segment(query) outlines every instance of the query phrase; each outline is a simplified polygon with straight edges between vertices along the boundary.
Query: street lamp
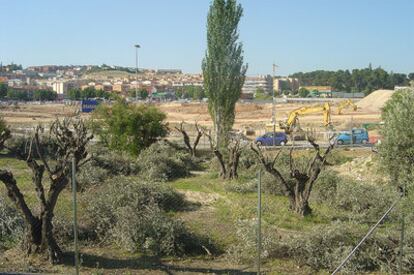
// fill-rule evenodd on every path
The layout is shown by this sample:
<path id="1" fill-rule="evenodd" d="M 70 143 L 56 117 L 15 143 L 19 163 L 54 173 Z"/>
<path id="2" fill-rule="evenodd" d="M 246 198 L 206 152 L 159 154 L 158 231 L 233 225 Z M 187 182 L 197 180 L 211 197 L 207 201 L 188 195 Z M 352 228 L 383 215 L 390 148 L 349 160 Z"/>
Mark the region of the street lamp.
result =
<path id="1" fill-rule="evenodd" d="M 275 103 L 276 103 L 274 82 L 275 80 L 275 72 L 277 67 L 278 67 L 277 65 L 273 63 L 272 67 L 273 69 L 272 86 L 272 115 L 273 133 L 273 146 L 275 146 L 275 140 L 276 122 L 276 112 Z"/>
<path id="2" fill-rule="evenodd" d="M 137 102 L 138 99 L 138 88 L 137 90 L 138 82 L 138 48 L 140 48 L 140 46 L 141 45 L 138 44 L 134 45 L 134 46 L 136 50 L 136 76 L 135 93 L 135 98 Z"/>

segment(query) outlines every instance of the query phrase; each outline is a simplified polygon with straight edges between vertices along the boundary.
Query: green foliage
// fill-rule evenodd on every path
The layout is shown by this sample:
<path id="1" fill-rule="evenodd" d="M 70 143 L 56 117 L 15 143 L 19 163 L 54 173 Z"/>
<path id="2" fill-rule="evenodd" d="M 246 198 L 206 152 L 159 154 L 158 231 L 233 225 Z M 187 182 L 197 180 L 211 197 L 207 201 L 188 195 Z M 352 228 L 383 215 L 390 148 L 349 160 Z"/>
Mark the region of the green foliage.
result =
<path id="1" fill-rule="evenodd" d="M 236 264 L 245 263 L 254 264 L 257 257 L 257 232 L 257 226 L 256 221 L 252 220 L 243 220 L 238 222 L 235 226 L 236 230 L 236 241 L 234 244 L 230 245 L 226 252 L 227 252 L 227 256 L 231 262 L 238 263 Z M 279 240 L 280 237 L 276 230 L 264 225 L 262 228 L 262 250 L 261 259 L 268 259 L 274 257 L 274 252 L 278 250 L 280 241 Z"/>
<path id="2" fill-rule="evenodd" d="M 204 89 L 208 97 L 208 109 L 213 121 L 216 136 L 215 140 L 220 147 L 227 144 L 228 133 L 232 128 L 235 117 L 235 105 L 241 94 L 241 90 L 244 82 L 247 66 L 243 65 L 242 44 L 238 42 L 238 25 L 243 12 L 241 5 L 237 4 L 236 0 L 214 0 L 211 4 L 207 19 L 207 48 L 205 57 L 203 60 L 202 65 L 204 84 Z"/>
<path id="3" fill-rule="evenodd" d="M 414 122 L 414 93 L 410 90 L 404 90 L 394 93 L 390 100 L 386 103 L 382 113 L 382 117 L 384 124 L 381 131 L 383 138 L 380 147 L 380 154 L 383 165 L 387 170 L 395 183 L 400 185 L 405 183 L 411 185 L 414 179 Z"/>
<path id="4" fill-rule="evenodd" d="M 353 221 L 366 223 L 373 222 L 379 219 L 382 215 L 391 205 L 396 199 L 398 195 L 397 190 L 391 186 L 388 185 L 378 186 L 343 180 L 335 186 L 337 190 L 335 196 L 331 196 L 331 199 L 334 199 L 333 203 L 336 209 L 348 212 L 347 213 L 345 218 Z M 395 221 L 397 217 L 394 211 L 386 221 Z"/>
<path id="5" fill-rule="evenodd" d="M 267 100 L 272 99 L 272 95 L 267 94 L 262 88 L 258 88 L 255 93 L 255 99 L 258 100 Z"/>
<path id="6" fill-rule="evenodd" d="M 111 149 L 114 150 L 127 152 L 133 155 L 138 155 L 138 153 L 155 142 L 161 137 L 167 136 L 167 127 L 164 122 L 166 115 L 153 106 L 143 105 L 129 105 L 123 102 L 118 102 L 111 106 L 102 104 L 95 110 L 93 126 L 95 131 L 100 137 L 101 141 Z"/>
<path id="7" fill-rule="evenodd" d="M 108 180 L 96 193 L 92 194 L 88 202 L 87 211 L 91 225 L 95 230 L 100 240 L 111 243 L 115 243 L 123 248 L 133 252 L 140 252 L 152 255 L 179 255 L 199 249 L 201 247 L 194 238 L 185 228 L 182 223 L 171 218 L 166 213 L 166 211 L 175 211 L 183 207 L 185 203 L 183 196 L 166 185 L 152 182 L 142 182 L 132 178 L 124 177 L 118 177 Z"/>
<path id="8" fill-rule="evenodd" d="M 0 83 L 0 98 L 2 99 L 6 97 L 8 92 L 8 88 L 7 84 L 3 83 Z"/>
<path id="9" fill-rule="evenodd" d="M 200 100 L 204 98 L 206 96 L 204 91 L 203 88 L 204 87 L 189 85 L 188 86 L 184 86 L 180 88 L 177 89 L 175 93 L 177 98 L 191 99 L 196 100 Z"/>
<path id="10" fill-rule="evenodd" d="M 52 101 L 56 99 L 57 97 L 57 93 L 53 91 L 47 90 L 37 90 L 33 92 L 33 100 L 38 101 Z"/>
<path id="11" fill-rule="evenodd" d="M 145 99 L 147 98 L 149 94 L 147 90 L 145 89 L 138 89 L 137 91 L 137 95 L 136 92 L 134 89 L 128 91 L 128 95 L 135 98 L 137 96 L 141 99 Z"/>
<path id="12" fill-rule="evenodd" d="M 24 231 L 24 222 L 22 218 L 16 209 L 12 207 L 3 200 L 0 196 L 0 250 L 7 248 L 11 245 L 16 243 L 22 238 Z"/>
<path id="13" fill-rule="evenodd" d="M 67 98 L 71 100 L 80 100 L 85 99 L 96 98 L 109 99 L 114 97 L 112 93 L 101 90 L 97 90 L 93 87 L 88 87 L 82 90 L 80 89 L 70 89 L 67 93 Z"/>
<path id="14" fill-rule="evenodd" d="M 313 191 L 311 195 L 312 199 L 319 203 L 333 204 L 335 200 L 335 197 L 337 193 L 337 186 L 342 184 L 342 179 L 338 176 L 336 172 L 327 169 L 322 171 L 319 176 L 314 186 Z"/>
<path id="15" fill-rule="evenodd" d="M 7 98 L 11 100 L 28 101 L 33 101 L 31 100 L 40 101 L 51 101 L 56 99 L 57 97 L 57 93 L 53 91 L 47 90 L 39 90 L 31 91 L 21 90 L 10 88 L 8 88 L 4 90 L 0 93 L 6 92 Z M 2 89 L 0 86 L 0 90 Z M 0 97 L 1 99 L 1 94 Z"/>
<path id="16" fill-rule="evenodd" d="M 315 227 L 305 234 L 296 234 L 281 240 L 283 244 L 278 246 L 287 252 L 287 256 L 293 258 L 298 264 L 311 266 L 314 270 L 334 270 L 364 235 L 369 228 L 365 227 L 362 228 L 356 224 L 348 223 L 334 223 L 334 224 Z M 399 233 L 395 230 L 376 231 L 353 256 L 341 271 L 353 274 L 360 273 L 364 271 L 371 271 L 378 270 L 390 274 L 397 270 L 397 253 L 399 245 Z M 414 257 L 412 253 L 405 253 L 403 258 L 404 266 L 403 271 L 412 271 L 414 267 Z M 414 248 L 412 245 L 414 237 L 413 231 L 411 229 L 406 236 L 406 244 L 405 251 L 410 251 Z"/>
<path id="17" fill-rule="evenodd" d="M 347 70 L 330 71 L 318 70 L 306 73 L 300 72 L 291 75 L 290 77 L 298 78 L 301 84 L 305 86 L 331 86 L 335 91 L 358 92 L 363 92 L 367 94 L 378 89 L 392 89 L 396 86 L 404 86 L 408 85 L 408 81 L 409 79 L 406 74 L 394 73 L 389 73 L 379 67 L 373 70 L 370 65 L 368 68 L 360 69 L 355 69 L 351 72 Z"/>
<path id="18" fill-rule="evenodd" d="M 14 89 L 9 88 L 7 94 L 7 98 L 11 100 L 27 101 L 31 99 L 30 98 L 29 95 L 27 91 Z"/>
<path id="19" fill-rule="evenodd" d="M 302 97 L 308 97 L 310 93 L 306 88 L 301 87 L 298 92 L 299 96 Z"/>
<path id="20" fill-rule="evenodd" d="M 153 144 L 148 148 L 141 152 L 138 158 L 139 167 L 141 172 L 139 173 L 143 178 L 154 181 L 166 181 L 190 175 L 190 170 L 197 168 L 194 160 L 186 150 L 179 150 L 164 142 L 158 142 Z"/>

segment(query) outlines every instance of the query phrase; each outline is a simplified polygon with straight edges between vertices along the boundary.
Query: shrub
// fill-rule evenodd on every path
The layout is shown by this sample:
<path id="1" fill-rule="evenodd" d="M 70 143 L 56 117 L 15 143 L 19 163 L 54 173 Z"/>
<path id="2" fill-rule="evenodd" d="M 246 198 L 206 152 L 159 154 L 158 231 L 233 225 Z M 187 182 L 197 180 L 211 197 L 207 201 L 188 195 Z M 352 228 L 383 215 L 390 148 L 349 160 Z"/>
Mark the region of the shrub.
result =
<path id="1" fill-rule="evenodd" d="M 19 157 L 23 157 L 29 154 L 31 138 L 30 136 L 18 136 L 10 138 L 6 141 L 6 145 L 8 149 Z M 56 143 L 51 139 L 47 138 L 41 139 L 40 146 L 42 149 L 42 153 L 46 157 L 53 157 L 57 149 Z M 31 154 L 37 157 L 38 155 L 35 148 L 34 144 L 31 149 Z"/>
<path id="2" fill-rule="evenodd" d="M 159 255 L 178 255 L 200 249 L 198 241 L 192 234 L 188 233 L 182 223 L 169 217 L 165 212 L 175 210 L 181 209 L 185 204 L 183 196 L 164 184 L 148 182 L 140 182 L 135 179 L 124 177 L 115 177 L 108 181 L 101 187 L 104 192 L 99 191 L 91 195 L 88 201 L 87 213 L 89 217 L 89 221 L 101 241 L 114 242 L 131 251 Z"/>
<path id="3" fill-rule="evenodd" d="M 153 181 L 166 181 L 182 177 L 188 176 L 191 169 L 196 169 L 195 163 L 193 159 L 187 151 L 177 149 L 164 142 L 159 142 L 152 145 L 141 153 L 138 158 L 139 166 L 141 173 L 140 173 L 145 179 Z"/>
<path id="4" fill-rule="evenodd" d="M 320 174 L 314 186 L 313 191 L 311 194 L 312 199 L 319 203 L 323 203 L 332 204 L 334 203 L 337 191 L 337 186 L 342 184 L 342 179 L 338 176 L 336 172 L 332 170 L 324 169 Z"/>
<path id="5" fill-rule="evenodd" d="M 282 240 L 283 244 L 283 249 L 288 251 L 288 257 L 291 257 L 301 265 L 307 265 L 316 270 L 323 269 L 333 271 L 341 262 L 365 234 L 368 228 L 363 228 L 351 223 L 333 223 L 335 224 L 314 227 L 311 231 L 305 234 L 299 234 L 293 235 Z M 353 274 L 364 271 L 369 271 L 380 270 L 389 273 L 395 272 L 397 263 L 396 262 L 399 244 L 399 235 L 398 231 L 388 230 L 384 230 L 373 233 L 352 257 L 348 263 L 343 267 L 342 271 Z M 414 234 L 412 231 L 407 232 L 404 260 L 404 271 L 412 271 L 414 267 L 414 255 L 407 251 L 412 251 Z"/>
<path id="6" fill-rule="evenodd" d="M 159 207 L 153 205 L 149 205 L 140 211 L 126 207 L 120 209 L 118 219 L 123 222 L 118 222 L 117 226 L 114 227 L 113 232 L 114 240 L 125 249 L 132 252 L 139 252 L 151 255 L 182 255 L 192 250 L 193 236 L 187 231 L 182 222 L 172 219 L 164 214 Z"/>
<path id="7" fill-rule="evenodd" d="M 139 166 L 136 157 L 132 157 L 124 153 L 120 152 L 116 152 L 105 150 L 105 148 L 100 147 L 103 151 L 96 154 L 91 161 L 93 167 L 99 167 L 104 169 L 111 175 L 123 175 L 125 176 L 137 174 L 139 173 Z"/>
<path id="8" fill-rule="evenodd" d="M 81 167 L 76 176 L 77 180 L 78 188 L 78 190 L 83 190 L 87 188 L 92 186 L 96 186 L 104 182 L 109 176 L 109 171 L 98 166 L 96 166 L 91 163 L 86 163 L 85 165 Z"/>
<path id="9" fill-rule="evenodd" d="M 144 149 L 148 147 L 162 137 L 166 136 L 167 132 L 167 126 L 164 122 L 166 115 L 154 106 L 144 105 L 134 105 L 119 101 L 112 106 L 100 105 L 95 111 L 93 115 L 98 119 L 93 124 L 96 133 L 100 136 L 100 140 L 112 150 L 123 151 L 133 155 L 138 155 Z"/>
<path id="10" fill-rule="evenodd" d="M 256 240 L 257 236 L 256 231 L 257 226 L 255 220 L 239 220 L 235 226 L 236 230 L 236 241 L 227 250 L 227 256 L 230 261 L 238 264 L 242 263 L 246 263 L 251 264 L 255 261 L 257 253 L 257 244 Z M 280 256 L 278 253 L 282 252 L 283 250 L 280 246 L 280 236 L 275 230 L 263 225 L 262 230 L 262 251 L 261 258 L 264 259 Z"/>
<path id="11" fill-rule="evenodd" d="M 24 222 L 22 218 L 16 209 L 12 207 L 4 200 L 0 196 L 0 250 L 8 247 L 8 246 L 17 242 L 22 238 L 24 231 Z"/>
<path id="12" fill-rule="evenodd" d="M 379 186 L 357 183 L 359 182 L 347 181 L 342 181 L 337 187 L 336 196 L 333 195 L 335 208 L 350 212 L 347 216 L 348 219 L 358 222 L 369 223 L 378 220 L 397 198 L 398 194 L 391 186 L 383 185 Z M 397 219 L 395 212 L 392 212 L 387 220 L 393 220 Z"/>

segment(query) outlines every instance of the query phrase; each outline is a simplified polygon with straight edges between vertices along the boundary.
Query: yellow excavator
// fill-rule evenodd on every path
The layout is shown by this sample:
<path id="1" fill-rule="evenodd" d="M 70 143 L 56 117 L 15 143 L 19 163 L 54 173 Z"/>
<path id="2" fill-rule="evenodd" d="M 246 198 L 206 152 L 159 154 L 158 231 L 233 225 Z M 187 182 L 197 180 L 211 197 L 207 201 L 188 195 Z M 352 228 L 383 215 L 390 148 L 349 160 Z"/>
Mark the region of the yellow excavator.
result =
<path id="1" fill-rule="evenodd" d="M 291 133 L 297 125 L 299 116 L 301 116 L 309 114 L 322 113 L 323 115 L 323 124 L 326 128 L 327 127 L 331 125 L 331 107 L 329 103 L 325 103 L 322 105 L 318 106 L 306 107 L 302 107 L 297 109 L 290 112 L 286 121 L 287 122 L 280 122 L 280 128 L 284 129 L 286 133 Z"/>
<path id="2" fill-rule="evenodd" d="M 298 124 L 298 120 L 300 116 L 311 114 L 322 113 L 323 115 L 323 124 L 326 128 L 331 125 L 331 107 L 329 103 L 324 103 L 323 105 L 306 107 L 302 107 L 294 110 L 290 112 L 286 121 L 279 121 L 279 127 L 276 128 L 277 131 L 281 129 L 285 131 L 285 133 L 289 134 L 293 132 L 294 130 L 299 131 L 301 130 Z M 268 131 L 273 131 L 273 124 L 267 124 L 266 127 Z"/>
<path id="3" fill-rule="evenodd" d="M 348 107 L 352 107 L 353 111 L 356 111 L 358 107 L 357 106 L 356 104 L 349 99 L 348 99 L 340 102 L 337 107 L 337 114 L 340 115 L 342 114 L 342 110 Z"/>

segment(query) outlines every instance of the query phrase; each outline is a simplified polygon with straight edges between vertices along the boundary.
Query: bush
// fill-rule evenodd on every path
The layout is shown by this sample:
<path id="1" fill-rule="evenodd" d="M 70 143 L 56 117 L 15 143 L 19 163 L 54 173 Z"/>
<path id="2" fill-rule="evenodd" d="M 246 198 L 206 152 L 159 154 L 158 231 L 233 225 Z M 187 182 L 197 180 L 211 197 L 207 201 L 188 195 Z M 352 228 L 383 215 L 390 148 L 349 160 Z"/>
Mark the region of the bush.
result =
<path id="1" fill-rule="evenodd" d="M 338 176 L 336 172 L 332 170 L 324 169 L 320 174 L 316 182 L 315 182 L 313 190 L 311 194 L 312 199 L 319 203 L 326 203 L 331 205 L 334 203 L 337 191 L 337 186 L 342 184 L 342 179 Z"/>
<path id="2" fill-rule="evenodd" d="M 118 175 L 123 175 L 125 176 L 139 174 L 139 166 L 136 157 L 132 157 L 126 154 L 121 152 L 117 152 L 109 151 L 107 149 L 100 147 L 102 151 L 96 154 L 91 161 L 93 167 L 99 167 L 106 170 L 111 176 Z"/>
<path id="3" fill-rule="evenodd" d="M 102 104 L 94 111 L 93 116 L 99 119 L 93 122 L 93 127 L 96 133 L 100 136 L 100 140 L 112 150 L 123 151 L 133 155 L 138 155 L 144 149 L 148 147 L 155 142 L 161 137 L 165 137 L 167 133 L 167 126 L 164 121 L 167 115 L 154 106 L 146 105 L 134 105 L 119 101 L 115 104 L 111 106 Z"/>
<path id="4" fill-rule="evenodd" d="M 6 141 L 6 145 L 10 152 L 15 153 L 19 157 L 24 157 L 29 154 L 31 138 L 30 136 L 14 136 Z M 40 139 L 41 150 L 45 157 L 54 157 L 57 147 L 56 143 L 52 139 L 46 138 Z M 31 151 L 32 156 L 38 156 L 35 145 L 33 144 Z"/>
<path id="5" fill-rule="evenodd" d="M 184 253 L 188 253 L 201 249 L 198 241 L 192 234 L 188 233 L 182 223 L 171 218 L 166 213 L 166 211 L 172 211 L 180 209 L 186 205 L 182 195 L 176 192 L 171 188 L 163 184 L 150 182 L 140 182 L 135 179 L 124 177 L 115 177 L 108 181 L 101 187 L 104 192 L 99 191 L 91 195 L 88 201 L 87 211 L 90 224 L 94 228 L 99 240 L 115 243 L 130 251 L 159 255 L 180 255 Z"/>
<path id="6" fill-rule="evenodd" d="M 242 263 L 246 263 L 251 264 L 255 261 L 257 253 L 256 254 L 257 248 L 257 233 L 256 235 L 257 224 L 255 220 L 239 220 L 235 226 L 236 230 L 236 242 L 227 249 L 227 256 L 230 261 L 238 264 Z M 280 236 L 275 229 L 272 229 L 264 225 L 262 228 L 262 251 L 261 258 L 264 259 L 274 258 L 275 257 L 280 256 L 280 254 L 276 254 L 282 252 L 283 250 L 280 246 Z"/>
<path id="7" fill-rule="evenodd" d="M 347 181 L 342 181 L 337 187 L 336 196 L 333 195 L 335 208 L 349 212 L 347 219 L 357 222 L 369 223 L 374 222 L 380 218 L 396 199 L 398 195 L 392 186 L 379 186 L 357 183 L 359 182 Z M 395 212 L 392 212 L 387 219 L 388 221 L 397 219 Z"/>
<path id="8" fill-rule="evenodd" d="M 7 248 L 13 244 L 14 244 L 21 240 L 24 232 L 24 222 L 22 218 L 16 209 L 12 207 L 4 200 L 0 196 L 0 250 Z"/>
<path id="9" fill-rule="evenodd" d="M 159 207 L 153 205 L 149 205 L 140 211 L 127 207 L 120 209 L 118 219 L 123 222 L 118 222 L 117 226 L 114 227 L 113 232 L 114 240 L 124 248 L 131 252 L 139 252 L 151 255 L 172 255 L 176 256 L 185 254 L 187 252 L 191 252 L 194 248 L 194 237 L 187 231 L 182 222 L 172 219 L 164 214 Z"/>
<path id="10" fill-rule="evenodd" d="M 138 158 L 139 166 L 141 173 L 140 173 L 145 179 L 153 181 L 166 181 L 190 175 L 190 170 L 197 168 L 194 160 L 187 151 L 177 149 L 164 142 L 159 142 L 152 145 L 141 153 Z"/>
<path id="11" fill-rule="evenodd" d="M 78 188 L 78 190 L 84 190 L 92 186 L 95 186 L 99 185 L 105 181 L 109 176 L 109 171 L 98 166 L 96 166 L 91 163 L 86 163 L 79 171 L 76 176 L 77 180 Z"/>
<path id="12" fill-rule="evenodd" d="M 283 246 L 278 246 L 289 253 L 287 256 L 292 258 L 301 265 L 307 265 L 316 270 L 323 269 L 333 271 L 366 233 L 369 228 L 363 228 L 351 223 L 336 223 L 334 224 L 315 227 L 306 234 L 301 234 L 293 235 L 282 240 Z M 365 271 L 369 271 L 380 270 L 387 273 L 391 273 L 396 271 L 397 264 L 396 262 L 399 244 L 399 235 L 398 231 L 386 230 L 376 232 L 370 236 L 344 267 L 342 271 L 353 274 Z M 406 234 L 406 243 L 404 259 L 404 271 L 412 271 L 414 267 L 414 255 L 408 252 L 414 250 L 413 243 L 414 235 L 412 230 Z"/>

